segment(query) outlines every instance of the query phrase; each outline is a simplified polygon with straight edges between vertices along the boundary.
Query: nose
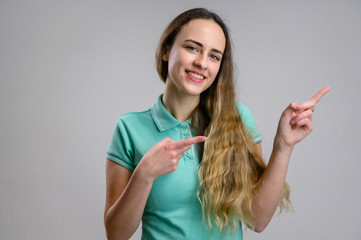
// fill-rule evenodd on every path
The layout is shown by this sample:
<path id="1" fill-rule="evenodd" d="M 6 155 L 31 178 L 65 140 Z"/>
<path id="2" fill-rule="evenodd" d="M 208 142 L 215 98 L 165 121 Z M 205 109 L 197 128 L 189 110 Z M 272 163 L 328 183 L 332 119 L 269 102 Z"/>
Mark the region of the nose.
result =
<path id="1" fill-rule="evenodd" d="M 205 54 L 199 54 L 194 61 L 194 65 L 199 68 L 202 69 L 207 69 L 207 64 L 208 64 L 207 62 L 208 58 L 207 60 L 207 55 Z"/>

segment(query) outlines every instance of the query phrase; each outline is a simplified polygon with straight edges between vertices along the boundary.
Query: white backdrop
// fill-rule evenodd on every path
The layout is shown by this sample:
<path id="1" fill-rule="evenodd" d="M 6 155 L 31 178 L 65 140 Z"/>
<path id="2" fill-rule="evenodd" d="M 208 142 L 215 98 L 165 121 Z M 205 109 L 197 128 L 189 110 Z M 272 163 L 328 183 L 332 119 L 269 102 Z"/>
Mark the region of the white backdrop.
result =
<path id="1" fill-rule="evenodd" d="M 152 105 L 164 88 L 155 71 L 154 53 L 162 31 L 171 20 L 182 11 L 195 7 L 206 7 L 223 17 L 231 30 L 238 81 L 237 90 L 239 100 L 248 105 L 253 112 L 263 137 L 264 157 L 269 158 L 279 116 L 290 101 L 305 101 L 325 85 L 330 85 L 332 89 L 318 105 L 314 114 L 314 132 L 295 148 L 287 177 L 292 189 L 292 199 L 297 211 L 275 216 L 267 229 L 259 235 L 249 230 L 244 234 L 244 239 L 294 239 L 361 239 L 360 219 L 361 207 L 360 143 L 358 137 L 361 133 L 360 123 L 361 29 L 361 2 L 347 0 L 331 1 L 311 0 L 303 1 L 166 1 L 24 1 L 0 0 L 0 160 L 0 239 L 105 239 L 103 216 L 105 193 L 105 155 L 116 119 L 121 113 L 142 110 Z M 141 239 L 139 230 L 132 239 Z"/>

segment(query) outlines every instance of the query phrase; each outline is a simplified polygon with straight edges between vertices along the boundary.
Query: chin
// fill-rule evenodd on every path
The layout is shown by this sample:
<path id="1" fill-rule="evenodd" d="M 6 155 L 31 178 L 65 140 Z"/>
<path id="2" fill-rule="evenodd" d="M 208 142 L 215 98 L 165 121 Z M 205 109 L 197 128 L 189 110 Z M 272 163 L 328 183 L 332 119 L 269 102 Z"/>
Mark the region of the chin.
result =
<path id="1" fill-rule="evenodd" d="M 200 85 L 196 86 L 192 85 L 190 86 L 184 86 L 184 92 L 185 92 L 190 95 L 199 95 L 207 89 L 209 87 L 205 88 L 204 86 L 198 86 Z"/>
<path id="2" fill-rule="evenodd" d="M 205 90 L 201 89 L 187 89 L 185 92 L 186 94 L 194 96 L 198 96 Z"/>

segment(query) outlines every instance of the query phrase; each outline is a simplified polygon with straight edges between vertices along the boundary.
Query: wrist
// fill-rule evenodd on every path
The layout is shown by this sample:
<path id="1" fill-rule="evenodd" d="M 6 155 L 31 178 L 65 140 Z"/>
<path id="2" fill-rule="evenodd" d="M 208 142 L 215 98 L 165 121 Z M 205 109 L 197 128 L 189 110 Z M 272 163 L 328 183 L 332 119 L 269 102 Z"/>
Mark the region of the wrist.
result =
<path id="1" fill-rule="evenodd" d="M 292 153 L 293 149 L 294 146 L 285 144 L 284 142 L 280 141 L 277 139 L 275 139 L 272 152 L 271 154 L 270 161 L 285 164 L 288 166 Z"/>
<path id="2" fill-rule="evenodd" d="M 147 170 L 144 169 L 140 163 L 135 169 L 133 173 L 134 177 L 145 182 L 149 184 L 152 184 L 154 182 L 155 178 L 150 175 Z"/>
<path id="3" fill-rule="evenodd" d="M 280 137 L 276 136 L 274 140 L 273 147 L 274 150 L 281 153 L 291 155 L 291 154 L 293 150 L 295 145 L 293 144 L 289 144 Z"/>

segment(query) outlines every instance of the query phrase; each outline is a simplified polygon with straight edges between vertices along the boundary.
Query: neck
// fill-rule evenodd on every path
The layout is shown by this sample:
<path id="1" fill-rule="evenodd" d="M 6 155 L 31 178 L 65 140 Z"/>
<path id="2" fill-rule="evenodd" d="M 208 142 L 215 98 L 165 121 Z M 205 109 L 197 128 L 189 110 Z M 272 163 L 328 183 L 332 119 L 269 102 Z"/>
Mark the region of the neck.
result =
<path id="1" fill-rule="evenodd" d="M 172 116 L 181 121 L 185 121 L 189 119 L 191 117 L 192 113 L 199 103 L 200 97 L 199 95 L 190 95 L 179 92 L 169 91 L 167 87 L 166 87 L 162 100 L 165 107 Z"/>

